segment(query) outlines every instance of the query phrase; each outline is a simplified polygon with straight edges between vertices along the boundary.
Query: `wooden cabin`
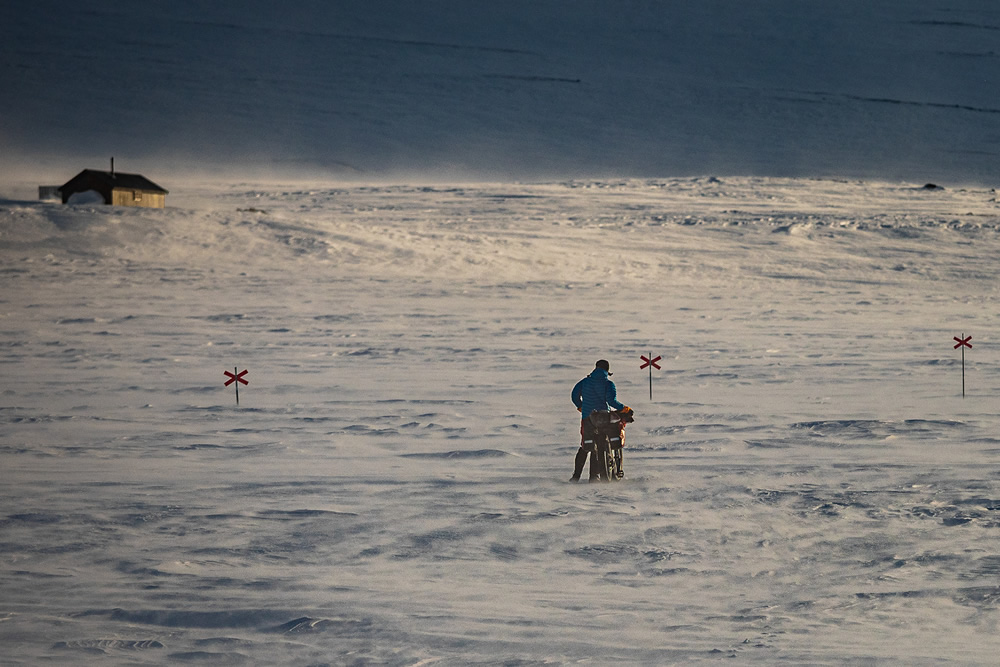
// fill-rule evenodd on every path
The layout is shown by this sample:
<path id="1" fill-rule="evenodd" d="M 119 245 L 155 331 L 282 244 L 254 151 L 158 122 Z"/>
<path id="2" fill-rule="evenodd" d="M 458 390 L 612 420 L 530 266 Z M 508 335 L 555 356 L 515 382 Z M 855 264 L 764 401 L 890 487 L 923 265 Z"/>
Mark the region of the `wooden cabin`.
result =
<path id="1" fill-rule="evenodd" d="M 62 202 L 67 203 L 74 194 L 95 191 L 103 197 L 104 203 L 110 205 L 161 208 L 165 207 L 165 196 L 168 191 L 139 174 L 128 174 L 116 172 L 112 167 L 112 171 L 104 171 L 85 169 L 59 188 Z"/>

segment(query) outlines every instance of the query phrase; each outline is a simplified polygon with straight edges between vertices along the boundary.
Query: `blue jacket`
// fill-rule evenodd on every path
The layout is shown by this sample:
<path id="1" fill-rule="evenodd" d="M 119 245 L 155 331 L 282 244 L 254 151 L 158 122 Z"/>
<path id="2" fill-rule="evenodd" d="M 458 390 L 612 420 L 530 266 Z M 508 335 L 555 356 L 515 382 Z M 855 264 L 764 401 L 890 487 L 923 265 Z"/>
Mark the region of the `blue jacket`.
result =
<path id="1" fill-rule="evenodd" d="M 586 419 L 594 410 L 619 410 L 626 407 L 617 400 L 615 383 L 608 378 L 608 371 L 601 368 L 595 368 L 591 374 L 583 379 L 574 386 L 571 397 L 575 406 L 581 409 L 582 418 Z"/>

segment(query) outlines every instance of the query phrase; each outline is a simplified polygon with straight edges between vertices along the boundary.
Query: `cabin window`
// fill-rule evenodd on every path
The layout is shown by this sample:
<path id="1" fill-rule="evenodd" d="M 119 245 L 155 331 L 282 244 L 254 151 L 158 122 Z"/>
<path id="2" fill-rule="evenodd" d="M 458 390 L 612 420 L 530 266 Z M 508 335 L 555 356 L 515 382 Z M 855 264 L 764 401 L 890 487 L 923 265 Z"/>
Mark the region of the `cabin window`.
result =
<path id="1" fill-rule="evenodd" d="M 133 191 L 133 200 L 139 202 L 137 201 L 142 201 L 142 195 L 141 191 Z"/>

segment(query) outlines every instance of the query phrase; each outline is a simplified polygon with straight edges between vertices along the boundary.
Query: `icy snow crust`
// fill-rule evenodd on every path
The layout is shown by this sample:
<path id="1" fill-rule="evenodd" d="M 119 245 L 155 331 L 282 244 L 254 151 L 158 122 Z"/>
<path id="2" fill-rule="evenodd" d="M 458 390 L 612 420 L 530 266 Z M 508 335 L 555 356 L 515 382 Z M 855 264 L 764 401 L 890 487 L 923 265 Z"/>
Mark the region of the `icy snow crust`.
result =
<path id="1" fill-rule="evenodd" d="M 768 664 L 985 664 L 1000 650 L 1000 419 L 997 415 L 1000 211 L 992 190 L 925 190 L 921 184 L 702 178 L 677 180 L 382 186 L 247 184 L 202 187 L 172 183 L 172 207 L 157 211 L 0 200 L 0 360 L 4 379 L 0 408 L 0 635 L 4 664 L 568 664 L 709 664 L 737 658 Z M 568 484 L 579 436 L 569 391 L 599 357 L 610 359 L 621 397 L 638 415 L 628 432 L 623 483 Z M 249 369 L 239 408 L 223 371 Z M 963 400 L 957 335 L 972 335 Z M 640 354 L 663 355 L 663 370 L 653 373 L 653 400 Z"/>

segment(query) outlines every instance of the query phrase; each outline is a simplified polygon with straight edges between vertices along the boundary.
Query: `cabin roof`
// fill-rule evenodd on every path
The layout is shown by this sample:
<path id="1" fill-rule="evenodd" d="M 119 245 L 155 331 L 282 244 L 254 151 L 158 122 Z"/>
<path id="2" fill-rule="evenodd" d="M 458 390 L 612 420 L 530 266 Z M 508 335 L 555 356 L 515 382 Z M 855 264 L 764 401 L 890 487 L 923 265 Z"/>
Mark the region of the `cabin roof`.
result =
<path id="1" fill-rule="evenodd" d="M 167 195 L 168 191 L 141 175 L 97 170 L 85 169 L 78 174 L 72 179 L 59 188 L 61 190 L 65 189 L 79 179 L 86 179 L 91 182 L 99 182 L 112 189 L 117 188 L 157 192 Z"/>

